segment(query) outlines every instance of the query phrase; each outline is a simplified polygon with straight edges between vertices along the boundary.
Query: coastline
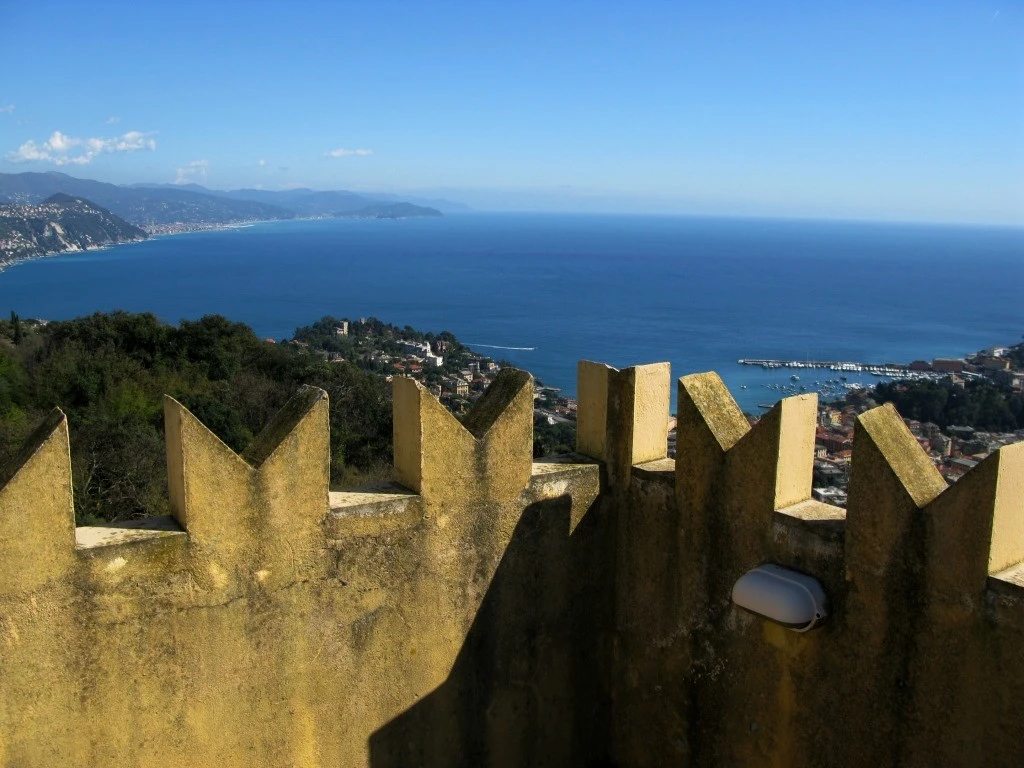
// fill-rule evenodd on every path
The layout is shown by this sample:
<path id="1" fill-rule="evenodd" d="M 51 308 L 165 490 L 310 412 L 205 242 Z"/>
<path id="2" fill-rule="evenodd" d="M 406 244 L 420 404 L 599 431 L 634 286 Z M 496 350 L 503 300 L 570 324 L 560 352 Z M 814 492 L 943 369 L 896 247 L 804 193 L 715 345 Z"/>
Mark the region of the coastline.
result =
<path id="1" fill-rule="evenodd" d="M 282 220 L 277 218 L 267 220 L 254 220 L 221 224 L 199 225 L 184 227 L 170 231 L 156 231 L 144 230 L 148 233 L 146 238 L 116 242 L 82 248 L 71 248 L 42 254 L 27 256 L 21 256 L 9 259 L 0 259 L 0 274 L 8 269 L 30 262 L 46 259 L 83 253 L 100 251 L 138 244 L 157 239 L 201 232 L 242 229 L 265 223 Z"/>
<path id="2" fill-rule="evenodd" d="M 492 216 L 482 214 L 396 227 L 363 222 L 270 220 L 279 226 L 218 225 L 219 234 L 140 244 L 139 249 L 89 256 L 6 272 L 0 280 L 0 302 L 24 316 L 67 319 L 99 310 L 149 311 L 171 322 L 217 313 L 252 326 L 261 337 L 283 338 L 322 315 L 374 316 L 419 328 L 449 331 L 474 343 L 534 350 L 492 350 L 551 385 L 573 391 L 577 359 L 596 359 L 620 366 L 652 360 L 669 360 L 675 371 L 718 370 L 744 408 L 752 411 L 784 394 L 764 384 L 813 386 L 823 373 L 783 372 L 736 364 L 739 358 L 894 360 L 956 356 L 1021 334 L 1017 287 L 1024 278 L 1023 240 L 996 232 L 963 232 L 951 240 L 947 230 L 901 232 L 894 242 L 888 228 L 867 228 L 851 241 L 845 230 L 776 228 L 769 232 L 665 218 Z M 943 277 L 969 252 L 990 278 L 954 282 Z M 934 269 L 922 274 L 921 261 L 934 251 Z M 878 380 L 863 373 L 864 384 Z M 919 286 L 913 278 L 931 276 Z"/>
<path id="3" fill-rule="evenodd" d="M 242 220 L 228 223 L 186 225 L 163 227 L 151 230 L 143 227 L 147 234 L 147 238 L 143 240 L 131 240 L 83 248 L 69 249 L 36 255 L 18 257 L 6 260 L 0 257 L 0 273 L 6 270 L 29 262 L 87 252 L 106 250 L 141 243 L 146 241 L 191 234 L 245 229 L 260 225 L 284 222 L 307 221 L 336 221 L 340 220 L 363 221 L 369 220 L 392 221 L 409 218 L 437 218 L 418 216 L 396 217 L 385 217 L 363 216 L 359 217 L 341 216 L 307 216 L 287 218 Z"/>
<path id="4" fill-rule="evenodd" d="M 182 225 L 178 227 L 173 227 L 154 229 L 146 229 L 149 239 L 195 233 L 204 232 L 246 228 L 261 224 L 282 221 L 289 221 L 295 219 L 256 219 L 254 220 L 243 220 L 235 222 L 211 224 Z"/>
<path id="5" fill-rule="evenodd" d="M 137 239 L 80 248 L 72 248 L 31 256 L 21 256 L 9 259 L 0 260 L 0 274 L 8 269 L 26 263 L 55 257 L 99 251 L 146 242 L 149 238 Z"/>

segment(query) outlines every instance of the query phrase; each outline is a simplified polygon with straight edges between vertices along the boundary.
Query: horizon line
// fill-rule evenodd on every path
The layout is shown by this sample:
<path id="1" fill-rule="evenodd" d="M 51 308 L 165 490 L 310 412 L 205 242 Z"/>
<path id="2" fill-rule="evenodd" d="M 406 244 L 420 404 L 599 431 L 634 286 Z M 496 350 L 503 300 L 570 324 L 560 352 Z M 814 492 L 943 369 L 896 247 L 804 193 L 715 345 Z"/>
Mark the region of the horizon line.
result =
<path id="1" fill-rule="evenodd" d="M 552 209 L 521 207 L 502 208 L 476 207 L 456 199 L 448 199 L 449 202 L 464 206 L 466 210 L 447 212 L 446 215 L 500 214 L 607 216 L 640 216 L 670 218 L 697 218 L 763 221 L 777 221 L 898 225 L 939 226 L 970 228 L 1024 229 L 1024 217 L 1013 221 L 981 219 L 892 218 L 837 214 L 816 215 L 796 213 L 778 214 L 769 213 L 711 212 L 692 212 L 680 210 L 651 210 L 641 211 L 576 209 L 569 207 Z M 415 190 L 391 191 L 357 188 L 319 188 L 303 185 L 272 188 L 258 186 L 212 187 L 194 182 L 149 182 L 143 181 L 119 183 L 69 174 L 59 170 L 0 171 L 0 175 L 40 174 L 62 176 L 78 180 L 109 184 L 120 187 L 163 187 L 178 188 L 197 187 L 208 192 L 223 193 L 246 191 L 285 192 L 303 190 L 314 192 L 346 192 L 368 196 L 379 194 L 447 199 L 448 193 L 441 191 L 419 191 Z M 487 191 L 515 191 L 516 187 L 500 188 L 478 188 Z M 466 188 L 470 193 L 475 188 Z"/>

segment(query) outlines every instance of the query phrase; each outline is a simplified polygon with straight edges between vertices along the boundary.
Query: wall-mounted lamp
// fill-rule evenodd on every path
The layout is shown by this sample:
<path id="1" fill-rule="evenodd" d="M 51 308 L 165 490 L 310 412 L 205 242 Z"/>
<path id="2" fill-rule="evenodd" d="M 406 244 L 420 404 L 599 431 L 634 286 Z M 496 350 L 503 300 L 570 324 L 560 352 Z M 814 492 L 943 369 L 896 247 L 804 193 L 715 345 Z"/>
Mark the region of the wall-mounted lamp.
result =
<path id="1" fill-rule="evenodd" d="M 772 564 L 764 564 L 753 569 L 739 578 L 732 589 L 732 601 L 738 606 L 798 632 L 806 632 L 821 623 L 827 617 L 825 593 L 820 583 L 811 576 Z"/>

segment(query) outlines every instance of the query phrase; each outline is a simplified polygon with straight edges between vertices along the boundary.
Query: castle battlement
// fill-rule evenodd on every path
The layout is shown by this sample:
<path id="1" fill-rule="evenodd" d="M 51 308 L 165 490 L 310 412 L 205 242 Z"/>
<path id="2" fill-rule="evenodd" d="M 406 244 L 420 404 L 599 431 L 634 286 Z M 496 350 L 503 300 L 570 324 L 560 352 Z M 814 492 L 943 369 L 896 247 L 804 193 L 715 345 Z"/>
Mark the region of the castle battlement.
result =
<path id="1" fill-rule="evenodd" d="M 57 409 L 41 424 L 0 482 L 0 766 L 155 766 L 746 765 L 1024 765 L 1017 706 L 1024 700 L 1024 444 L 1003 447 L 949 488 L 890 406 L 862 413 L 856 426 L 847 510 L 811 500 L 817 396 L 786 397 L 752 428 L 717 374 L 694 374 L 677 380 L 677 460 L 666 457 L 671 377 L 666 362 L 620 369 L 585 360 L 578 365 L 578 455 L 537 462 L 532 458 L 533 384 L 528 373 L 505 369 L 461 423 L 411 378 L 393 382 L 395 481 L 356 491 L 331 491 L 327 394 L 310 386 L 299 390 L 242 456 L 230 449 L 181 404 L 168 397 L 164 406 L 170 517 L 75 528 L 67 420 Z M 800 634 L 735 606 L 729 596 L 738 577 L 766 562 L 816 577 L 829 597 L 829 618 L 819 629 Z"/>

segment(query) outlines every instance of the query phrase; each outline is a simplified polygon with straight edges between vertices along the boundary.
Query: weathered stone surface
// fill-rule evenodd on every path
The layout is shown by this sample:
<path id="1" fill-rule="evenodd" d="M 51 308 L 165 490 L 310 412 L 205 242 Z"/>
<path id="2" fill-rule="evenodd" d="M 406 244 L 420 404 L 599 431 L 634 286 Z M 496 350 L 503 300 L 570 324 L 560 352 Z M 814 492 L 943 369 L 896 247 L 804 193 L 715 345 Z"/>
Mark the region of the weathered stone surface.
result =
<path id="1" fill-rule="evenodd" d="M 668 411 L 670 392 L 670 367 L 667 362 L 635 366 L 621 370 L 599 363 L 581 360 L 577 368 L 579 397 L 578 411 L 577 449 L 579 453 L 618 464 L 624 472 L 628 467 L 663 458 L 667 455 Z"/>
<path id="2" fill-rule="evenodd" d="M 532 460 L 533 401 L 532 377 L 520 371 L 504 369 L 467 417 L 465 424 L 461 423 L 415 380 L 400 377 L 394 380 L 394 438 L 397 480 L 428 499 L 439 500 L 462 496 L 466 488 L 474 488 L 489 498 L 502 499 L 516 496 L 528 482 Z"/>
<path id="3" fill-rule="evenodd" d="M 0 576 L 0 596 L 31 593 L 55 580 L 65 580 L 73 564 L 74 518 L 72 494 L 69 438 L 66 417 L 59 409 L 54 409 L 27 440 L 24 447 L 0 475 L 0 563 L 4 564 Z"/>
<path id="4" fill-rule="evenodd" d="M 1024 696 L 1024 445 L 1002 448 L 948 490 L 891 407 L 862 414 L 856 431 L 849 512 L 809 500 L 816 402 L 811 395 L 785 399 L 751 429 L 718 376 L 704 373 L 679 379 L 678 458 L 665 459 L 668 369 L 666 364 L 623 369 L 580 363 L 580 455 L 532 463 L 532 380 L 508 370 L 461 424 L 414 381 L 395 379 L 395 482 L 356 491 L 328 492 L 328 402 L 318 389 L 298 392 L 244 456 L 237 456 L 178 402 L 165 402 L 171 518 L 74 529 L 67 424 L 58 411 L 44 423 L 0 482 L 0 766 L 332 766 L 647 766 L 1022 765 L 1017 704 Z M 816 576 L 830 597 L 830 620 L 801 636 L 733 606 L 729 595 L 737 577 L 766 561 Z"/>

